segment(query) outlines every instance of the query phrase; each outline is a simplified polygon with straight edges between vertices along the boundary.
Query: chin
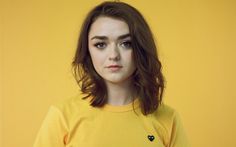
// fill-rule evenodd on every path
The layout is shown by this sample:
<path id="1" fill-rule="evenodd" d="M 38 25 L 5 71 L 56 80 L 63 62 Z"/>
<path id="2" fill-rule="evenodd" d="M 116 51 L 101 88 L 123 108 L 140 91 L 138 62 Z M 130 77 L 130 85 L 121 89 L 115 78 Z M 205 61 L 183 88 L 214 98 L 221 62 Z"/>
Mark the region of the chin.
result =
<path id="1" fill-rule="evenodd" d="M 106 80 L 107 82 L 115 84 L 118 84 L 123 82 L 123 80 Z"/>
<path id="2" fill-rule="evenodd" d="M 110 83 L 117 84 L 118 84 L 126 82 L 128 82 L 130 78 L 118 78 L 114 79 L 113 77 L 113 79 L 109 78 L 111 79 L 106 79 L 104 80 Z"/>

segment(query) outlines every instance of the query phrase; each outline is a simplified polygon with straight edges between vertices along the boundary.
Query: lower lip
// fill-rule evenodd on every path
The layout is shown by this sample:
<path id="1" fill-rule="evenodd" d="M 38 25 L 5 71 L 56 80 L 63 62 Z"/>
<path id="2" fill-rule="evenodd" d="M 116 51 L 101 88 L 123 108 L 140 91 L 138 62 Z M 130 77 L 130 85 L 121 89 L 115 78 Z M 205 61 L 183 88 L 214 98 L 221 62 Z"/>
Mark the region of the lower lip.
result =
<path id="1" fill-rule="evenodd" d="M 122 68 L 120 67 L 111 67 L 108 69 L 112 71 L 113 72 L 118 71 Z"/>

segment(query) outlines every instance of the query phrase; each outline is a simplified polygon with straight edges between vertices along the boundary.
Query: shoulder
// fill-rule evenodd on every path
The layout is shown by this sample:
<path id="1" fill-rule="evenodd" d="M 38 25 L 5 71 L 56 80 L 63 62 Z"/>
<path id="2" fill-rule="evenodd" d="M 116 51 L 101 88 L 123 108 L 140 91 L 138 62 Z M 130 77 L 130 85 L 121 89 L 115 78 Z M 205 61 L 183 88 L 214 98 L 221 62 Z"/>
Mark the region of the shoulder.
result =
<path id="1" fill-rule="evenodd" d="M 79 94 L 75 94 L 77 95 L 74 95 L 65 99 L 54 104 L 53 105 L 59 109 L 62 110 L 69 109 L 73 109 L 71 108 L 76 109 L 77 109 L 79 104 L 79 106 L 80 106 L 85 104 L 85 100 L 83 99 L 82 98 L 86 95 Z"/>
<path id="2" fill-rule="evenodd" d="M 175 126 L 180 119 L 179 115 L 177 111 L 177 110 L 170 106 L 166 104 L 162 103 L 154 113 L 152 114 L 153 116 L 154 121 L 159 124 L 160 127 L 165 130 L 165 131 L 168 135 L 170 137 L 173 127 Z"/>
<path id="3" fill-rule="evenodd" d="M 163 104 L 159 105 L 158 109 L 153 113 L 155 117 L 156 117 L 163 121 L 172 121 L 178 114 L 178 112 L 172 107 L 166 104 L 162 103 Z"/>
<path id="4" fill-rule="evenodd" d="M 173 108 L 169 106 L 164 104 L 165 105 L 160 106 L 158 111 L 156 113 L 156 117 L 165 129 L 167 131 L 168 145 L 169 146 L 178 146 L 189 147 L 191 146 L 188 138 L 183 125 L 181 117 L 178 111 Z"/>
<path id="5" fill-rule="evenodd" d="M 89 104 L 89 99 L 84 99 L 82 98 L 86 95 L 78 94 L 77 94 L 75 95 L 70 97 L 59 102 L 53 104 L 51 107 L 53 107 L 53 108 L 58 110 L 65 118 L 65 119 L 69 119 L 72 118 L 77 115 L 83 111 L 87 111 L 89 107 L 92 107 Z"/>
<path id="6" fill-rule="evenodd" d="M 181 118 L 179 112 L 174 108 L 166 104 L 162 104 L 157 110 L 154 115 L 155 115 L 155 116 L 164 126 L 165 124 L 167 129 L 168 127 L 168 132 L 170 132 L 173 127 L 180 125 L 181 125 Z"/>
<path id="7" fill-rule="evenodd" d="M 169 145 L 172 144 L 172 145 L 175 144 L 186 146 L 190 146 L 186 144 L 188 144 L 188 140 L 186 136 L 184 128 L 182 123 L 181 118 L 178 111 L 170 106 L 169 106 L 165 104 L 161 104 L 158 109 L 153 113 L 153 117 L 156 123 L 165 135 L 166 141 Z"/>

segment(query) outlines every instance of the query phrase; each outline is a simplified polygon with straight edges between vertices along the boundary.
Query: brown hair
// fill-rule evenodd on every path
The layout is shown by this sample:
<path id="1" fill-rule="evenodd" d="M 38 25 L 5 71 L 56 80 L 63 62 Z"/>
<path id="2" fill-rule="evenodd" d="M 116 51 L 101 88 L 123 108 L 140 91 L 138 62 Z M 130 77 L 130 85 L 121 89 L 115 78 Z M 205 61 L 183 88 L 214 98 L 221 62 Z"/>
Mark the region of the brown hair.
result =
<path id="1" fill-rule="evenodd" d="M 113 18 L 122 20 L 126 22 L 129 28 L 134 56 L 134 61 L 136 65 L 137 69 L 132 75 L 133 79 L 132 85 L 135 91 L 135 95 L 139 98 L 142 112 L 145 115 L 149 114 L 155 111 L 159 106 L 161 104 L 164 90 L 164 78 L 162 74 L 161 69 L 162 65 L 158 58 L 157 49 L 152 33 L 147 23 L 139 11 L 133 7 L 123 2 L 116 2 L 104 2 L 100 4 L 91 10 L 88 14 L 83 23 L 79 37 L 77 49 L 72 63 L 72 67 L 74 74 L 76 80 L 81 89 L 82 93 L 86 94 L 85 98 L 92 96 L 93 98 L 90 105 L 97 107 L 102 107 L 107 101 L 107 88 L 103 79 L 95 70 L 93 66 L 92 61 L 88 49 L 88 34 L 90 30 L 91 25 L 97 18 L 101 16 L 105 16 Z"/>

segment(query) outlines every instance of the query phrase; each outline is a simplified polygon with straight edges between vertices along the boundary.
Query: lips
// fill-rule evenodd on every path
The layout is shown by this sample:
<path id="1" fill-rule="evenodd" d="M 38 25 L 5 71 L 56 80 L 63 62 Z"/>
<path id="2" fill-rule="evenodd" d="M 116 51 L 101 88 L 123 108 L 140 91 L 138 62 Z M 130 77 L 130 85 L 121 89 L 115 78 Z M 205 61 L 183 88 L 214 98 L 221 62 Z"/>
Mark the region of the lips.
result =
<path id="1" fill-rule="evenodd" d="M 118 65 L 110 65 L 106 68 L 122 68 L 122 66 Z"/>
<path id="2" fill-rule="evenodd" d="M 106 67 L 112 72 L 117 72 L 123 67 L 119 65 L 110 65 Z"/>

